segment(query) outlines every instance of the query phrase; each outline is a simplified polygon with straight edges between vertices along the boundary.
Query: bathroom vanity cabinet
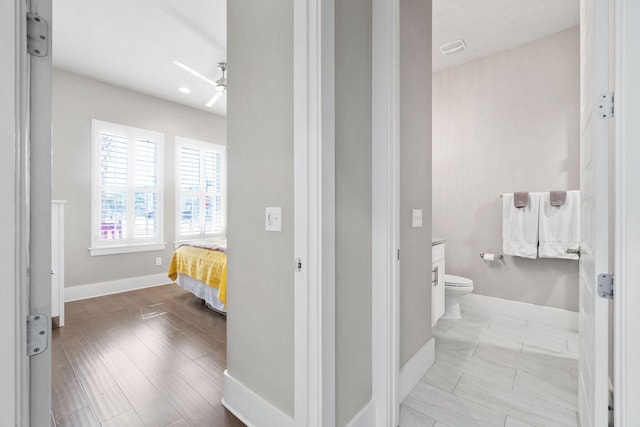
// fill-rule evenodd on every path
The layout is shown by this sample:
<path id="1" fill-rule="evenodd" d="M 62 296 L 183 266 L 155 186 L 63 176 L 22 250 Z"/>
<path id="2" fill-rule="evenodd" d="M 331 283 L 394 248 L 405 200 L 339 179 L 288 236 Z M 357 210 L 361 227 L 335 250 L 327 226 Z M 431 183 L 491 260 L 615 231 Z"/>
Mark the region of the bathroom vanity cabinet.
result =
<path id="1" fill-rule="evenodd" d="M 443 239 L 434 239 L 432 241 L 432 279 L 431 283 L 432 287 L 432 316 L 431 320 L 433 326 L 445 312 L 445 244 Z"/>

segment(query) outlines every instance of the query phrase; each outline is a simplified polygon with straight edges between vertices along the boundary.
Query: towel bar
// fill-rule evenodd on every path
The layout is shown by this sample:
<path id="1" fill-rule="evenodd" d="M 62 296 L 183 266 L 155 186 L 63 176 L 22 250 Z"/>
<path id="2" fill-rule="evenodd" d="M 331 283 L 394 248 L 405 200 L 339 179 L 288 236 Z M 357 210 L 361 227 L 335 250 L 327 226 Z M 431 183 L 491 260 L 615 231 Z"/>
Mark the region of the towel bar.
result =
<path id="1" fill-rule="evenodd" d="M 576 249 L 566 249 L 566 253 L 569 254 L 576 254 L 578 257 L 579 259 L 581 256 L 581 249 L 580 247 Z"/>
<path id="2" fill-rule="evenodd" d="M 502 254 L 495 254 L 495 259 L 498 260 L 502 260 L 504 257 L 504 255 Z M 482 253 L 481 251 L 480 256 L 483 260 L 484 259 L 485 253 Z"/>

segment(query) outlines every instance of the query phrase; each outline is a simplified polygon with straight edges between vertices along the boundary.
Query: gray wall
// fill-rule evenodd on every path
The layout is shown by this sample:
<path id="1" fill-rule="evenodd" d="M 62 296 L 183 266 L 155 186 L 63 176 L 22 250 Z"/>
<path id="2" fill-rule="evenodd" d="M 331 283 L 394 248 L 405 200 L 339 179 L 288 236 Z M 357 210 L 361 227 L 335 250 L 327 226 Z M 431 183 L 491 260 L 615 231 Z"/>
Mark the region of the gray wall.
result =
<path id="1" fill-rule="evenodd" d="M 243 0 L 228 4 L 228 47 L 230 68 L 228 114 L 229 263 L 228 370 L 231 375 L 288 414 L 293 414 L 293 153 L 293 78 L 292 3 L 285 1 L 266 3 L 255 0 Z M 371 297 L 371 3 L 366 0 L 338 0 L 336 5 L 336 330 L 336 422 L 338 426 L 346 426 L 371 398 Z M 283 233 L 268 233 L 263 230 L 265 206 L 283 206 Z M 269 70 L 269 79 L 255 70 Z"/>
<path id="2" fill-rule="evenodd" d="M 228 84 L 228 280 L 229 284 L 227 329 L 228 373 L 288 415 L 293 415 L 294 368 L 293 229 L 293 1 L 236 0 L 228 3 L 228 61 L 230 70 Z M 265 207 L 282 206 L 282 232 L 265 232 L 264 227 Z"/>
<path id="3" fill-rule="evenodd" d="M 431 329 L 431 139 L 431 0 L 400 0 L 400 7 L 400 252 L 400 366 L 404 365 L 432 336 Z M 411 227 L 412 209 L 423 209 L 423 226 L 419 228 Z"/>
<path id="4" fill-rule="evenodd" d="M 372 385 L 372 275 L 372 239 L 371 235 L 372 183 L 372 160 L 371 113 L 372 109 L 371 30 L 372 8 L 370 0 L 337 0 L 335 6 L 336 42 L 335 46 L 336 110 L 336 317 L 336 426 L 345 426 L 363 407 L 371 399 Z"/>
<path id="5" fill-rule="evenodd" d="M 229 267 L 228 368 L 230 374 L 288 414 L 293 412 L 293 244 L 292 223 L 293 185 L 292 38 L 291 2 L 281 2 L 267 5 L 257 0 L 243 0 L 229 4 L 229 60 L 230 68 L 228 117 Z M 336 2 L 336 403 L 336 425 L 345 426 L 371 398 L 371 3 L 365 0 Z M 401 202 L 402 223 L 401 320 L 402 365 L 431 338 L 430 317 L 431 186 L 430 127 L 431 56 L 430 45 L 431 1 L 407 0 L 401 3 L 402 27 L 401 159 L 403 172 Z M 265 206 L 283 206 L 283 233 L 265 233 L 262 227 Z M 424 227 L 410 228 L 411 208 L 421 208 L 424 212 Z M 270 69 L 269 80 L 254 71 Z"/>
<path id="6" fill-rule="evenodd" d="M 436 73 L 433 80 L 433 234 L 446 239 L 446 272 L 471 278 L 474 282 L 474 293 L 506 299 L 578 311 L 578 263 L 566 260 L 533 260 L 506 256 L 504 262 L 485 263 L 479 256 L 480 252 L 502 252 L 502 201 L 499 194 L 516 191 L 543 191 L 579 188 L 579 29 L 575 28 L 457 67 Z"/>
<path id="7" fill-rule="evenodd" d="M 65 285 L 68 287 L 166 272 L 174 247 L 175 234 L 174 209 L 174 138 L 178 136 L 225 144 L 225 118 L 104 83 L 64 71 L 55 69 L 53 75 L 52 124 L 53 128 L 52 199 L 68 200 L 65 209 L 66 234 L 65 239 Z M 164 237 L 168 247 L 163 251 L 156 251 L 91 257 L 88 250 L 91 242 L 91 119 L 97 119 L 164 133 L 165 155 L 164 207 L 165 212 Z M 163 266 L 155 266 L 155 257 L 163 257 Z"/>

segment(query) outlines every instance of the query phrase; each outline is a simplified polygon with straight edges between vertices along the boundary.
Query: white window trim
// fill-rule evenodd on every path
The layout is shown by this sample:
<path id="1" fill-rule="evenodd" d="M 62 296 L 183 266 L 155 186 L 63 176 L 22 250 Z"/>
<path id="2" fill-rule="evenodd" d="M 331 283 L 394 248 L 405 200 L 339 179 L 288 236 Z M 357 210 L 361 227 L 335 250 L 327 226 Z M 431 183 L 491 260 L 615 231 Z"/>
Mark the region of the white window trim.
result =
<path id="1" fill-rule="evenodd" d="M 176 248 L 182 244 L 187 243 L 194 243 L 218 240 L 222 238 L 226 238 L 227 218 L 227 177 L 226 171 L 227 165 L 226 146 L 224 145 L 211 142 L 176 136 L 175 139 L 175 177 L 174 181 L 175 191 L 175 239 L 174 244 Z M 222 155 L 221 187 L 223 208 L 222 211 L 222 232 L 208 235 L 202 234 L 198 236 L 182 236 L 180 232 L 181 205 L 180 172 L 180 146 L 192 147 L 202 150 L 210 150 L 212 149 L 220 151 Z"/>
<path id="2" fill-rule="evenodd" d="M 92 158 L 91 235 L 91 246 L 89 250 L 91 256 L 96 256 L 139 252 L 164 250 L 166 246 L 164 239 L 164 134 L 162 133 L 104 121 L 92 119 L 92 138 L 91 142 Z M 100 240 L 100 155 L 100 151 L 97 146 L 99 136 L 102 131 L 117 132 L 126 135 L 129 139 L 139 137 L 153 139 L 158 141 L 158 189 L 157 208 L 158 234 L 157 238 L 136 238 L 130 237 L 127 241 L 115 240 L 106 242 Z"/>

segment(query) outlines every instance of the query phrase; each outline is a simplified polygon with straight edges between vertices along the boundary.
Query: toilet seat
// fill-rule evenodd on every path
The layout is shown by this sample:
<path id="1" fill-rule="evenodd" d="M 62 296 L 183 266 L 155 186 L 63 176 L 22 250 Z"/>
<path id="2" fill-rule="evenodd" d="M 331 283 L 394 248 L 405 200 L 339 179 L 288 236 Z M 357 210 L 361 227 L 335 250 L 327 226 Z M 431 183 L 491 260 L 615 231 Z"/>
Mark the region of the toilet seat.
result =
<path id="1" fill-rule="evenodd" d="M 473 281 L 465 277 L 447 274 L 445 274 L 445 286 L 450 287 L 455 287 L 462 288 L 473 287 Z"/>

